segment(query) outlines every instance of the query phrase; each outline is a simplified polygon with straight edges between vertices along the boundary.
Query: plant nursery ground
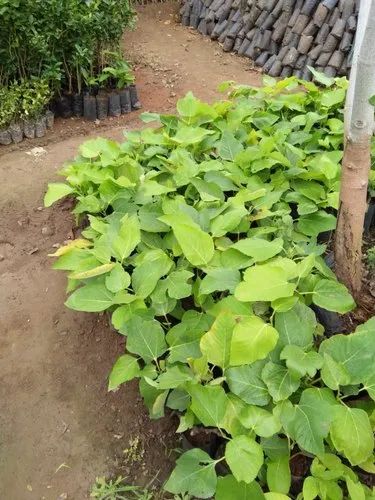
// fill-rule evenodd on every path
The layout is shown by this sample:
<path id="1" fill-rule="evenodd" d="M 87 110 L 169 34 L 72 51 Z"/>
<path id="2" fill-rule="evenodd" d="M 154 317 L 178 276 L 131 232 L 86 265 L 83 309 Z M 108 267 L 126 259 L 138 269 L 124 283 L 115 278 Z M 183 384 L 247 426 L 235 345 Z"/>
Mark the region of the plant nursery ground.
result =
<path id="1" fill-rule="evenodd" d="M 64 161 L 73 157 L 84 136 L 97 134 L 120 140 L 123 128 L 128 129 L 141 125 L 136 113 L 121 118 L 93 125 L 77 119 L 58 121 L 53 131 L 39 142 L 31 141 L 0 150 L 0 208 L 2 216 L 0 226 L 0 375 L 0 498 L 8 500 L 48 500 L 65 499 L 82 500 L 88 497 L 88 490 L 97 475 L 121 474 L 129 477 L 129 481 L 145 485 L 153 478 L 155 488 L 164 480 L 171 466 L 170 453 L 177 444 L 174 437 L 175 422 L 172 417 L 151 423 L 140 398 L 136 384 L 128 386 L 115 393 L 107 393 L 107 375 L 123 347 L 122 339 L 109 328 L 106 317 L 74 312 L 64 307 L 66 281 L 64 276 L 51 269 L 51 259 L 46 255 L 54 251 L 54 245 L 74 237 L 74 225 L 68 205 L 61 204 L 51 209 L 41 209 L 43 196 L 48 182 L 57 179 L 57 172 Z M 137 30 L 127 35 L 124 41 L 126 52 L 135 65 L 137 82 L 144 109 L 152 111 L 170 111 L 178 98 L 191 89 L 199 98 L 210 100 L 216 96 L 216 87 L 224 79 L 253 84 L 260 81 L 259 74 L 249 68 L 249 62 L 232 55 L 222 53 L 218 45 L 175 23 L 176 4 L 163 3 L 140 8 Z"/>

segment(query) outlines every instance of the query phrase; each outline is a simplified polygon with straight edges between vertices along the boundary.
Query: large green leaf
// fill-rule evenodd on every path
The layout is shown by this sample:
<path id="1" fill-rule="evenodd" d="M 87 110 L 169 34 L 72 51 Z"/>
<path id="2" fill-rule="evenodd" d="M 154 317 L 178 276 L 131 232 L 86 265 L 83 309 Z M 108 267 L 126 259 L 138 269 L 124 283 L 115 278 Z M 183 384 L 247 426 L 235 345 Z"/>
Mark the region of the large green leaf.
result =
<path id="1" fill-rule="evenodd" d="M 109 308 L 114 302 L 114 295 L 101 283 L 91 283 L 79 288 L 71 294 L 65 303 L 66 306 L 77 311 L 94 312 L 100 312 Z"/>
<path id="2" fill-rule="evenodd" d="M 166 280 L 167 284 L 168 294 L 171 298 L 179 299 L 190 296 L 191 292 L 192 285 L 187 282 L 193 277 L 193 273 L 189 271 L 185 270 L 178 270 L 180 271 L 175 271 L 169 274 Z"/>
<path id="3" fill-rule="evenodd" d="M 169 393 L 166 405 L 170 408 L 182 412 L 186 410 L 190 402 L 190 398 L 186 391 L 179 389 L 174 389 Z"/>
<path id="4" fill-rule="evenodd" d="M 319 480 L 311 476 L 309 476 L 304 480 L 303 487 L 303 496 L 304 500 L 313 500 L 318 497 L 320 489 L 319 486 Z"/>
<path id="5" fill-rule="evenodd" d="M 275 326 L 279 334 L 279 342 L 282 346 L 291 345 L 296 345 L 304 349 L 308 348 L 312 344 L 313 338 L 317 323 L 314 312 L 302 302 L 297 302 L 292 309 L 286 312 L 275 313 Z"/>
<path id="6" fill-rule="evenodd" d="M 127 340 L 126 347 L 128 351 L 140 355 L 147 363 L 155 360 L 163 354 L 167 349 L 164 332 L 160 324 L 155 320 L 145 320 L 138 316 L 133 316 L 127 324 Z"/>
<path id="7" fill-rule="evenodd" d="M 246 405 L 246 407 L 242 410 L 240 414 L 239 419 L 241 423 L 245 428 L 250 429 L 255 432 L 258 436 L 265 437 L 270 437 L 279 432 L 281 428 L 281 424 L 277 416 L 266 410 L 252 405 Z"/>
<path id="8" fill-rule="evenodd" d="M 121 225 L 116 235 L 112 241 L 112 247 L 114 254 L 119 260 L 121 262 L 131 254 L 141 240 L 139 222 L 138 217 L 134 215 L 130 215 L 126 214 L 121 221 Z"/>
<path id="9" fill-rule="evenodd" d="M 191 179 L 191 183 L 197 190 L 202 200 L 206 202 L 210 202 L 219 201 L 224 202 L 224 195 L 223 191 L 219 185 L 215 183 L 211 182 L 207 182 L 202 180 L 198 178 L 193 178 L 195 179 Z"/>
<path id="10" fill-rule="evenodd" d="M 319 211 L 306 215 L 300 217 L 298 224 L 298 230 L 304 234 L 308 236 L 316 236 L 323 232 L 334 230 L 336 226 L 336 217 L 320 209 Z"/>
<path id="11" fill-rule="evenodd" d="M 118 292 L 126 288 L 130 285 L 131 280 L 130 276 L 123 268 L 120 264 L 116 264 L 116 266 L 114 267 L 106 278 L 105 284 L 108 289 L 109 290 L 114 293 Z"/>
<path id="12" fill-rule="evenodd" d="M 212 238 L 209 234 L 205 232 L 196 224 L 192 222 L 188 224 L 184 223 L 180 223 L 174 218 L 172 219 L 168 216 L 161 219 L 172 225 L 173 232 L 187 260 L 194 266 L 199 266 L 208 265 L 214 254 L 214 246 Z M 169 219 L 172 222 L 168 222 Z"/>
<path id="13" fill-rule="evenodd" d="M 200 102 L 193 94 L 192 92 L 188 92 L 184 97 L 178 100 L 176 105 L 178 113 L 182 116 L 189 118 L 194 117 L 198 113 Z"/>
<path id="14" fill-rule="evenodd" d="M 127 334 L 127 323 L 133 316 L 138 314 L 140 315 L 146 313 L 146 306 L 143 300 L 137 299 L 134 295 L 134 300 L 129 303 L 122 305 L 115 310 L 112 315 L 112 324 L 119 332 L 123 334 Z"/>
<path id="15" fill-rule="evenodd" d="M 268 462 L 267 467 L 267 484 L 269 489 L 274 492 L 285 494 L 289 492 L 291 484 L 291 473 L 289 465 L 289 456 L 281 457 L 274 461 Z"/>
<path id="16" fill-rule="evenodd" d="M 322 379 L 326 386 L 333 390 L 339 390 L 339 387 L 349 385 L 351 380 L 351 376 L 345 367 L 341 363 L 337 363 L 328 353 L 324 353 L 322 369 L 321 370 L 321 375 Z"/>
<path id="17" fill-rule="evenodd" d="M 247 210 L 243 207 L 234 208 L 224 213 L 219 215 L 212 220 L 211 227 L 211 232 L 214 237 L 220 237 L 225 235 L 226 233 L 234 231 L 238 226 L 243 218 L 247 214 Z"/>
<path id="18" fill-rule="evenodd" d="M 108 390 L 113 390 L 123 383 L 132 379 L 140 375 L 140 368 L 137 359 L 132 356 L 126 354 L 119 357 L 113 367 L 109 376 L 109 381 Z"/>
<path id="19" fill-rule="evenodd" d="M 307 375 L 312 378 L 316 375 L 317 370 L 321 368 L 323 364 L 323 359 L 321 355 L 314 351 L 304 352 L 303 349 L 295 345 L 286 345 L 280 355 L 280 359 L 286 360 L 286 364 L 290 372 L 298 377 L 303 377 Z"/>
<path id="20" fill-rule="evenodd" d="M 226 370 L 226 376 L 229 387 L 232 392 L 248 403 L 260 406 L 264 406 L 268 404 L 270 400 L 270 396 L 267 387 L 263 381 L 261 375 L 264 364 L 261 360 L 250 365 L 246 365 L 234 368 L 230 368 Z"/>
<path id="21" fill-rule="evenodd" d="M 139 384 L 139 387 L 141 395 L 145 404 L 149 410 L 150 418 L 154 419 L 163 418 L 165 411 L 165 404 L 169 391 L 161 391 L 156 388 L 148 383 L 145 378 L 141 377 Z"/>
<path id="22" fill-rule="evenodd" d="M 269 361 L 265 366 L 262 372 L 262 377 L 275 403 L 287 399 L 299 388 L 300 382 L 300 376 L 296 375 L 292 372 L 283 366 Z"/>
<path id="23" fill-rule="evenodd" d="M 327 87 L 331 87 L 334 83 L 335 79 L 333 77 L 329 77 L 327 76 L 323 73 L 316 70 L 312 67 L 308 65 L 308 68 L 313 75 L 315 80 L 319 83 Z"/>
<path id="24" fill-rule="evenodd" d="M 235 249 L 248 256 L 253 258 L 255 262 L 261 262 L 269 259 L 280 253 L 283 247 L 283 240 L 280 238 L 270 241 L 258 238 L 248 238 L 237 241 L 239 242 L 233 244 L 231 248 Z"/>
<path id="25" fill-rule="evenodd" d="M 374 444 L 374 440 L 373 433 L 368 415 L 364 410 L 350 407 L 343 405 L 339 405 L 334 412 L 334 418 L 331 425 L 330 434 L 333 444 L 337 451 L 345 456 L 352 465 L 358 465 L 365 461 L 373 454 Z"/>
<path id="26" fill-rule="evenodd" d="M 49 183 L 47 191 L 44 197 L 44 207 L 50 207 L 54 203 L 60 199 L 72 193 L 73 193 L 74 189 L 67 184 L 63 183 Z"/>
<path id="27" fill-rule="evenodd" d="M 214 494 L 216 489 L 217 479 L 215 471 L 215 462 L 207 453 L 202 450 L 196 448 L 186 452 L 177 459 L 176 466 L 168 480 L 164 486 L 165 490 L 173 494 L 188 494 L 194 497 L 201 498 L 211 498 Z"/>
<path id="28" fill-rule="evenodd" d="M 180 126 L 180 127 L 177 131 L 176 135 L 171 139 L 182 146 L 187 146 L 201 142 L 205 137 L 214 133 L 214 132 L 201 127 L 184 126 Z"/>
<path id="29" fill-rule="evenodd" d="M 331 90 L 323 92 L 321 100 L 322 105 L 327 107 L 331 107 L 344 102 L 345 98 L 345 93 L 346 95 L 345 89 L 341 89 L 339 88 L 337 89 Z"/>
<path id="30" fill-rule="evenodd" d="M 244 303 L 238 301 L 233 295 L 228 295 L 214 304 L 213 306 L 206 310 L 211 316 L 216 316 L 222 312 L 230 312 L 236 316 L 245 316 L 252 315 L 253 313 L 252 309 L 249 304 Z"/>
<path id="31" fill-rule="evenodd" d="M 187 392 L 191 395 L 192 400 L 190 408 L 203 425 L 208 426 L 219 427 L 225 415 L 228 402 L 224 389 L 220 386 L 204 386 L 197 384 L 189 384 L 187 387 Z"/>
<path id="32" fill-rule="evenodd" d="M 157 250 L 152 250 L 148 251 L 140 265 L 136 266 L 132 274 L 132 284 L 134 291 L 138 297 L 145 298 L 153 292 L 160 278 L 166 275 L 172 267 L 173 263 L 166 253 L 159 249 Z"/>
<path id="33" fill-rule="evenodd" d="M 231 350 L 231 346 L 233 330 L 236 324 L 235 316 L 228 312 L 224 312 L 218 315 L 210 329 L 201 339 L 200 344 L 200 348 L 203 354 L 206 355 L 208 361 L 213 364 L 218 366 L 224 369 L 229 366 Z"/>
<path id="34" fill-rule="evenodd" d="M 238 270 L 222 268 L 218 268 L 216 269 L 208 269 L 206 275 L 201 282 L 199 290 L 201 294 L 205 295 L 211 293 L 215 291 L 224 291 L 228 290 L 229 292 L 233 293 L 235 288 L 239 283 L 241 278 L 240 273 Z"/>
<path id="35" fill-rule="evenodd" d="M 228 402 L 226 408 L 226 412 L 223 419 L 221 423 L 221 427 L 229 434 L 233 437 L 237 435 L 246 434 L 246 429 L 241 423 L 239 418 L 241 413 L 244 409 L 246 407 L 246 403 L 241 399 L 232 393 L 227 393 L 227 398 Z"/>
<path id="36" fill-rule="evenodd" d="M 243 150 L 243 144 L 235 138 L 232 132 L 225 130 L 222 135 L 222 137 L 218 143 L 217 146 L 219 156 L 224 160 L 233 161 L 237 153 Z"/>
<path id="37" fill-rule="evenodd" d="M 338 282 L 326 279 L 321 279 L 316 285 L 313 292 L 312 299 L 315 304 L 327 310 L 341 313 L 342 314 L 349 312 L 355 307 L 355 302 L 345 286 Z"/>
<path id="38" fill-rule="evenodd" d="M 255 301 L 272 301 L 284 297 L 289 297 L 293 295 L 296 285 L 288 282 L 288 276 L 286 270 L 282 268 L 268 264 L 258 265 L 248 268 L 244 274 L 244 281 L 237 286 L 235 292 L 235 296 L 238 300 L 250 302 Z"/>
<path id="39" fill-rule="evenodd" d="M 334 417 L 334 407 L 338 405 L 332 393 L 329 389 L 320 389 L 312 388 L 304 390 L 298 404 L 293 406 L 289 401 L 284 404 L 280 414 L 280 418 L 286 432 L 290 437 L 296 441 L 300 448 L 312 454 L 319 455 L 324 453 L 324 440 L 328 435 L 331 423 Z"/>
<path id="40" fill-rule="evenodd" d="M 262 448 L 255 440 L 245 435 L 241 435 L 235 437 L 227 443 L 225 451 L 225 459 L 237 481 L 242 481 L 248 484 L 254 481 L 262 465 L 264 460 Z"/>
<path id="41" fill-rule="evenodd" d="M 185 365 L 174 365 L 172 366 L 168 366 L 165 372 L 160 375 L 155 383 L 159 389 L 163 390 L 166 389 L 173 389 L 184 385 L 184 383 L 192 380 L 193 375 L 190 369 Z"/>
<path id="42" fill-rule="evenodd" d="M 375 330 L 375 318 L 371 318 L 368 322 L 357 328 L 355 332 L 349 335 L 336 335 L 324 341 L 321 345 L 319 351 L 323 356 L 327 354 L 337 363 L 343 367 L 350 376 L 350 384 L 357 384 L 362 383 L 374 374 L 375 353 L 375 344 L 374 340 Z"/>
<path id="43" fill-rule="evenodd" d="M 266 323 L 260 318 L 256 316 L 246 316 L 239 322 L 234 327 L 231 343 L 230 356 L 230 366 L 246 365 L 265 358 L 275 347 L 278 339 L 278 333 L 271 325 Z"/>
<path id="44" fill-rule="evenodd" d="M 217 487 L 215 496 L 215 500 L 264 500 L 264 495 L 262 490 L 258 483 L 254 481 L 248 484 L 242 481 L 238 482 L 233 475 L 226 475 L 218 478 Z"/>
<path id="45" fill-rule="evenodd" d="M 365 499 L 369 497 L 367 495 L 366 497 L 366 492 L 365 488 L 366 488 L 360 481 L 356 482 L 349 477 L 346 477 L 346 484 L 348 491 L 349 497 L 353 500 L 367 500 Z"/>
<path id="46" fill-rule="evenodd" d="M 201 356 L 200 345 L 200 340 L 202 336 L 210 327 L 212 323 L 212 319 L 207 315 L 192 310 L 185 313 L 180 323 L 170 329 L 166 337 L 169 347 L 170 354 L 169 359 L 170 363 L 179 362 L 185 362 L 189 358 L 198 358 Z"/>
<path id="47" fill-rule="evenodd" d="M 290 451 L 288 441 L 286 438 L 281 438 L 277 435 L 275 435 L 270 438 L 261 438 L 261 444 L 265 454 L 271 461 L 276 461 L 286 456 L 289 456 Z"/>

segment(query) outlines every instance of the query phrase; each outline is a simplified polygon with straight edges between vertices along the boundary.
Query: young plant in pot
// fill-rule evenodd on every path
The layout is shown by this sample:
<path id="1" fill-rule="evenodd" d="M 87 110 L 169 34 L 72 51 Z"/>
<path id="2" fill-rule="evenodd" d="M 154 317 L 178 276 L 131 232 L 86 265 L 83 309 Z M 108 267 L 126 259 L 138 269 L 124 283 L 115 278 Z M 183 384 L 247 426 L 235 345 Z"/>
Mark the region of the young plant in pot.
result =
<path id="1" fill-rule="evenodd" d="M 42 77 L 46 82 L 47 80 L 50 91 L 50 95 L 53 96 L 60 94 L 63 74 L 62 76 L 61 62 L 54 60 L 47 64 L 42 74 Z M 50 99 L 45 115 L 46 119 L 46 123 L 47 129 L 53 128 L 56 109 L 56 103 L 54 99 Z"/>
<path id="2" fill-rule="evenodd" d="M 136 88 L 134 84 L 135 79 L 130 66 L 122 57 L 121 54 L 115 53 L 110 53 L 114 58 L 113 64 L 103 69 L 103 73 L 110 75 L 113 84 L 117 89 L 120 96 L 121 113 L 127 113 L 134 109 L 141 109 L 141 104 L 138 98 Z"/>
<path id="3" fill-rule="evenodd" d="M 97 78 L 92 73 L 88 73 L 86 69 L 83 68 L 81 69 L 85 84 L 86 88 L 83 94 L 83 114 L 84 118 L 90 121 L 95 121 L 97 118 L 97 114 L 96 95 L 98 92 L 98 82 Z"/>
<path id="4" fill-rule="evenodd" d="M 30 80 L 26 80 L 21 83 L 18 88 L 18 92 L 20 93 L 20 108 L 21 118 L 23 121 L 23 130 L 26 138 L 42 137 L 46 134 L 47 123 L 45 109 L 51 97 L 51 93 L 48 82 L 45 79 L 33 78 Z M 51 118 L 49 115 L 49 125 L 51 122 Z"/>
<path id="5" fill-rule="evenodd" d="M 97 80 L 99 88 L 98 93 L 96 97 L 96 104 L 97 118 L 100 120 L 107 118 L 109 113 L 109 101 L 110 95 L 107 91 L 107 83 L 109 78 L 108 74 L 102 72 L 97 76 Z"/>
<path id="6" fill-rule="evenodd" d="M 12 141 L 12 137 L 10 129 L 10 124 L 15 120 L 18 113 L 18 97 L 13 88 L 2 87 L 0 90 L 0 100 L 1 104 L 0 109 L 0 145 L 9 145 Z"/>
<path id="7" fill-rule="evenodd" d="M 92 54 L 88 47 L 83 47 L 78 44 L 75 44 L 74 49 L 74 53 L 72 59 L 75 69 L 75 88 L 76 92 L 73 92 L 72 97 L 72 107 L 73 115 L 79 117 L 83 116 L 83 95 L 82 90 L 83 84 L 89 76 L 86 68 L 90 66 L 92 58 Z"/>

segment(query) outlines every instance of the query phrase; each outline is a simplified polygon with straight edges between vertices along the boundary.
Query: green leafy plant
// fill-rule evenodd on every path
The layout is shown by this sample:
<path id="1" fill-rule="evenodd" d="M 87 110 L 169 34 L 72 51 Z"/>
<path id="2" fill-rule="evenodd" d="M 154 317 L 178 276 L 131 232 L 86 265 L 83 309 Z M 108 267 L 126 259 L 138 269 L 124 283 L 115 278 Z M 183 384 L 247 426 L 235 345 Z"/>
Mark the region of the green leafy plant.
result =
<path id="1" fill-rule="evenodd" d="M 322 481 L 334 477 L 339 487 L 360 491 L 358 498 L 372 498 L 372 492 L 345 468 L 319 476 L 319 463 L 325 465 L 331 455 L 349 465 L 367 470 L 373 467 L 372 413 L 375 318 L 358 327 L 355 333 L 326 338 L 312 308 L 318 307 L 343 314 L 355 308 L 353 299 L 326 264 L 323 257 L 326 247 L 318 238 L 335 227 L 342 148 L 342 110 L 347 80 L 337 78 L 324 90 L 294 77 L 278 82 L 267 77 L 262 89 L 233 85 L 230 98 L 208 106 L 190 93 L 177 103 L 178 116 L 143 113 L 144 122 L 159 120 L 160 128 L 129 132 L 123 145 L 99 138 L 84 143 L 76 160 L 62 170 L 67 182 L 50 184 L 45 197 L 46 207 L 68 194 L 77 198 L 74 214 L 88 214 L 89 225 L 82 233 L 82 237 L 55 251 L 55 268 L 68 271 L 68 308 L 90 312 L 109 311 L 113 325 L 126 339 L 126 351 L 116 362 L 109 377 L 109 390 L 138 377 L 140 390 L 152 418 L 162 417 L 167 407 L 180 413 L 179 433 L 203 425 L 223 437 L 215 457 L 197 448 L 182 454 L 164 488 L 171 494 L 222 500 L 241 498 L 277 500 L 289 498 L 291 483 L 290 459 L 297 453 L 315 459 L 308 482 L 317 481 L 317 494 L 302 492 L 300 498 L 342 499 L 336 487 L 326 489 Z M 224 476 L 217 477 L 218 462 L 229 472 Z"/>
<path id="2" fill-rule="evenodd" d="M 103 477 L 97 477 L 96 482 L 91 491 L 90 497 L 102 500 L 152 500 L 153 496 L 147 489 L 139 488 L 141 487 L 125 484 L 125 478 L 120 477 L 114 480 L 107 480 Z"/>
<path id="3" fill-rule="evenodd" d="M 19 100 L 19 95 L 14 85 L 8 88 L 4 87 L 0 87 L 0 100 L 1 104 L 0 109 L 0 129 L 9 126 L 14 120 L 18 118 L 20 109 Z"/>
<path id="4" fill-rule="evenodd" d="M 80 91 L 82 83 L 82 69 L 95 76 L 100 74 L 106 64 L 105 51 L 118 51 L 124 29 L 134 26 L 135 13 L 129 0 L 97 0 L 93 1 L 73 0 L 51 0 L 47 2 L 30 0 L 0 0 L 0 85 L 7 86 L 14 81 L 19 81 L 33 77 L 51 77 L 51 87 L 60 91 L 60 84 L 69 92 Z"/>
<path id="5" fill-rule="evenodd" d="M 93 74 L 89 74 L 85 69 L 82 69 L 81 72 L 83 80 L 86 86 L 90 93 L 94 92 L 94 91 L 105 87 L 108 80 L 109 80 L 110 76 L 108 73 L 103 72 L 94 76 Z"/>
<path id="6" fill-rule="evenodd" d="M 110 77 L 114 84 L 114 86 L 120 89 L 130 84 L 134 83 L 135 79 L 130 66 L 128 62 L 124 60 L 122 53 L 109 52 L 108 54 L 111 58 L 111 63 L 103 69 L 103 74 L 106 74 Z"/>
<path id="7" fill-rule="evenodd" d="M 49 87 L 48 81 L 44 79 L 33 78 L 29 80 L 22 81 L 17 87 L 17 91 L 19 95 L 20 111 L 20 118 L 26 120 L 40 117 L 51 99 L 51 91 Z"/>
<path id="8" fill-rule="evenodd" d="M 325 498 L 340 499 L 345 498 L 354 499 L 360 499 L 373 498 L 373 493 L 357 480 L 358 478 L 351 468 L 346 465 L 335 455 L 328 453 L 314 459 L 311 465 L 311 475 L 305 479 L 303 486 L 303 492 L 297 497 L 306 500 L 317 498 Z"/>
<path id="9" fill-rule="evenodd" d="M 0 99 L 1 103 L 0 116 L 0 128 L 5 127 L 18 120 L 27 120 L 37 118 L 42 115 L 51 97 L 51 92 L 47 80 L 40 78 L 33 78 L 29 80 L 25 79 L 19 83 L 16 82 L 10 86 L 0 88 Z"/>

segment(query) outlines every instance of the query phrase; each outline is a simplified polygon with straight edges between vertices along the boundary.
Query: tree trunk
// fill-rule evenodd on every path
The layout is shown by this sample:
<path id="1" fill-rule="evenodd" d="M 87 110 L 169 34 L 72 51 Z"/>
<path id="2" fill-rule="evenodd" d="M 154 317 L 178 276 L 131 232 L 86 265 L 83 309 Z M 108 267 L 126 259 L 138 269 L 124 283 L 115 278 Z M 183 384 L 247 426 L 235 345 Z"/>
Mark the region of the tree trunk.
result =
<path id="1" fill-rule="evenodd" d="M 362 276 L 362 236 L 366 209 L 367 189 L 370 167 L 370 138 L 361 142 L 354 142 L 348 138 L 346 142 L 342 167 L 342 176 L 340 198 L 340 206 L 336 231 L 335 246 L 336 273 L 338 277 L 351 291 L 354 297 L 358 299 L 361 288 Z"/>
<path id="2" fill-rule="evenodd" d="M 374 125 L 374 108 L 370 105 L 369 100 L 375 93 L 375 60 L 372 55 L 375 44 L 375 3 L 370 0 L 361 0 L 351 73 L 345 108 L 345 142 L 341 181 L 340 202 L 334 247 L 337 276 L 351 291 L 359 303 L 362 278 L 362 239 L 364 219 L 366 210 L 367 189 L 370 167 L 370 143 Z"/>

